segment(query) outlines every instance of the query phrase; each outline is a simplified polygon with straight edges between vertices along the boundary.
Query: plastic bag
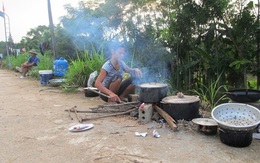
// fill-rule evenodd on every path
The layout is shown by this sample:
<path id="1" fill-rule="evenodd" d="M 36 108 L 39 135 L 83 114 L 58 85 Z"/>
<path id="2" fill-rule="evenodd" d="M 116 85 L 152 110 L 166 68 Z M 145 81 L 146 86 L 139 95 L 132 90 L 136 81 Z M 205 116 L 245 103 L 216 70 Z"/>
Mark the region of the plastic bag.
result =
<path id="1" fill-rule="evenodd" d="M 92 72 L 89 76 L 87 84 L 88 87 L 93 87 L 93 85 L 95 78 L 97 75 L 97 71 L 93 71 L 95 72 Z"/>

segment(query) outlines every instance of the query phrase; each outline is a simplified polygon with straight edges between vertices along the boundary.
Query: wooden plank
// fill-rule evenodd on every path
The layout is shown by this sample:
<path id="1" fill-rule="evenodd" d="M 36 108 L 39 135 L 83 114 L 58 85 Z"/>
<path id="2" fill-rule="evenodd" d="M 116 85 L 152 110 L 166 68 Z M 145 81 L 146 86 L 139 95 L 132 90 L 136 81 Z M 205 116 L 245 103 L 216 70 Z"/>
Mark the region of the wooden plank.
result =
<path id="1" fill-rule="evenodd" d="M 177 128 L 176 123 L 175 125 L 176 122 L 171 116 L 159 107 L 157 105 L 153 105 L 155 110 L 165 119 L 171 128 L 171 129 L 176 130 Z"/>

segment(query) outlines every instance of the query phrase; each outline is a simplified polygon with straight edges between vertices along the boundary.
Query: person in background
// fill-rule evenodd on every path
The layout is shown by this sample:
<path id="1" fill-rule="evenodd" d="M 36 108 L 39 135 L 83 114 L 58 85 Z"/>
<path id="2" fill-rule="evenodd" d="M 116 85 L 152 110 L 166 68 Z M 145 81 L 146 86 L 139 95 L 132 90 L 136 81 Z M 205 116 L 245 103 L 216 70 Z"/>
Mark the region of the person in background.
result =
<path id="1" fill-rule="evenodd" d="M 127 66 L 123 60 L 123 59 L 125 52 L 125 48 L 123 44 L 121 43 L 114 43 L 110 46 L 111 58 L 107 61 L 105 62 L 101 69 L 100 73 L 97 78 L 95 82 L 95 87 L 100 91 L 109 96 L 109 98 L 105 97 L 101 95 L 101 99 L 107 102 L 120 102 L 125 101 L 126 96 L 130 93 L 135 89 L 134 80 L 142 76 L 142 71 L 137 68 L 131 68 Z M 127 78 L 128 79 L 123 80 L 123 73 L 125 72 L 131 74 L 131 77 Z"/>
<path id="2" fill-rule="evenodd" d="M 25 62 L 21 64 L 21 69 L 20 67 L 16 67 L 17 70 L 22 73 L 22 76 L 20 76 L 21 79 L 26 78 L 26 76 L 27 72 L 33 68 L 35 65 L 36 67 L 39 61 L 40 61 L 38 55 L 37 57 L 37 52 L 34 50 L 30 50 L 29 52 L 30 56 L 28 60 Z"/>
<path id="3" fill-rule="evenodd" d="M 40 43 L 39 48 L 42 55 L 44 56 L 44 44 L 42 43 Z"/>
<path id="4" fill-rule="evenodd" d="M 3 63 L 2 59 L 3 60 L 2 58 L 2 54 L 0 54 L 0 67 L 2 67 Z"/>

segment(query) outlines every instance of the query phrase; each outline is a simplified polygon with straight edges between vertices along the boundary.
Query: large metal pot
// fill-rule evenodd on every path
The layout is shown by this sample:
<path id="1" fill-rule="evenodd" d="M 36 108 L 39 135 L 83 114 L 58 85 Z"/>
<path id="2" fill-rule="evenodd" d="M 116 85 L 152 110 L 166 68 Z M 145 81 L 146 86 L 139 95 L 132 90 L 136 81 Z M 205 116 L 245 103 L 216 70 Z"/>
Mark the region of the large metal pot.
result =
<path id="1" fill-rule="evenodd" d="M 162 106 L 162 109 L 166 112 L 173 118 L 176 120 L 180 120 L 182 119 L 190 121 L 191 120 L 194 118 L 198 118 L 199 116 L 199 104 L 200 100 L 198 96 L 194 96 L 184 95 L 184 97 L 180 98 L 177 96 L 170 96 L 163 98 L 161 102 Z"/>
<path id="2" fill-rule="evenodd" d="M 157 103 L 161 101 L 164 97 L 166 97 L 168 89 L 167 88 L 167 84 L 157 83 L 145 83 L 140 85 L 139 86 L 139 100 L 140 102 L 151 103 Z"/>

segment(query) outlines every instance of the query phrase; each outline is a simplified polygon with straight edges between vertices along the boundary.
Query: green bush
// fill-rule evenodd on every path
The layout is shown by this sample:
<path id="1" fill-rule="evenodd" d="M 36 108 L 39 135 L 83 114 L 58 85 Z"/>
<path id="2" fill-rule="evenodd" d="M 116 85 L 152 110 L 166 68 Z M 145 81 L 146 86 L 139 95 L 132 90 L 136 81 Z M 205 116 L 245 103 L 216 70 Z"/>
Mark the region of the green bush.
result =
<path id="1" fill-rule="evenodd" d="M 89 51 L 85 50 L 83 53 L 77 53 L 77 59 L 75 60 L 71 60 L 69 65 L 68 67 L 68 71 L 65 76 L 66 80 L 67 78 L 66 85 L 82 87 L 85 87 L 86 85 L 87 80 L 91 72 L 97 71 L 99 72 L 104 62 L 104 53 L 102 52 L 97 52 L 93 50 L 92 51 L 90 54 Z"/>
<path id="2" fill-rule="evenodd" d="M 8 58 L 5 58 L 4 61 L 4 67 L 7 67 L 12 70 L 16 70 L 15 69 L 16 66 L 20 67 L 22 63 L 23 63 L 28 60 L 28 59 L 30 55 L 27 53 L 21 53 L 23 54 L 19 54 L 18 56 L 11 55 L 9 56 L 10 62 L 10 68 L 8 65 Z"/>

